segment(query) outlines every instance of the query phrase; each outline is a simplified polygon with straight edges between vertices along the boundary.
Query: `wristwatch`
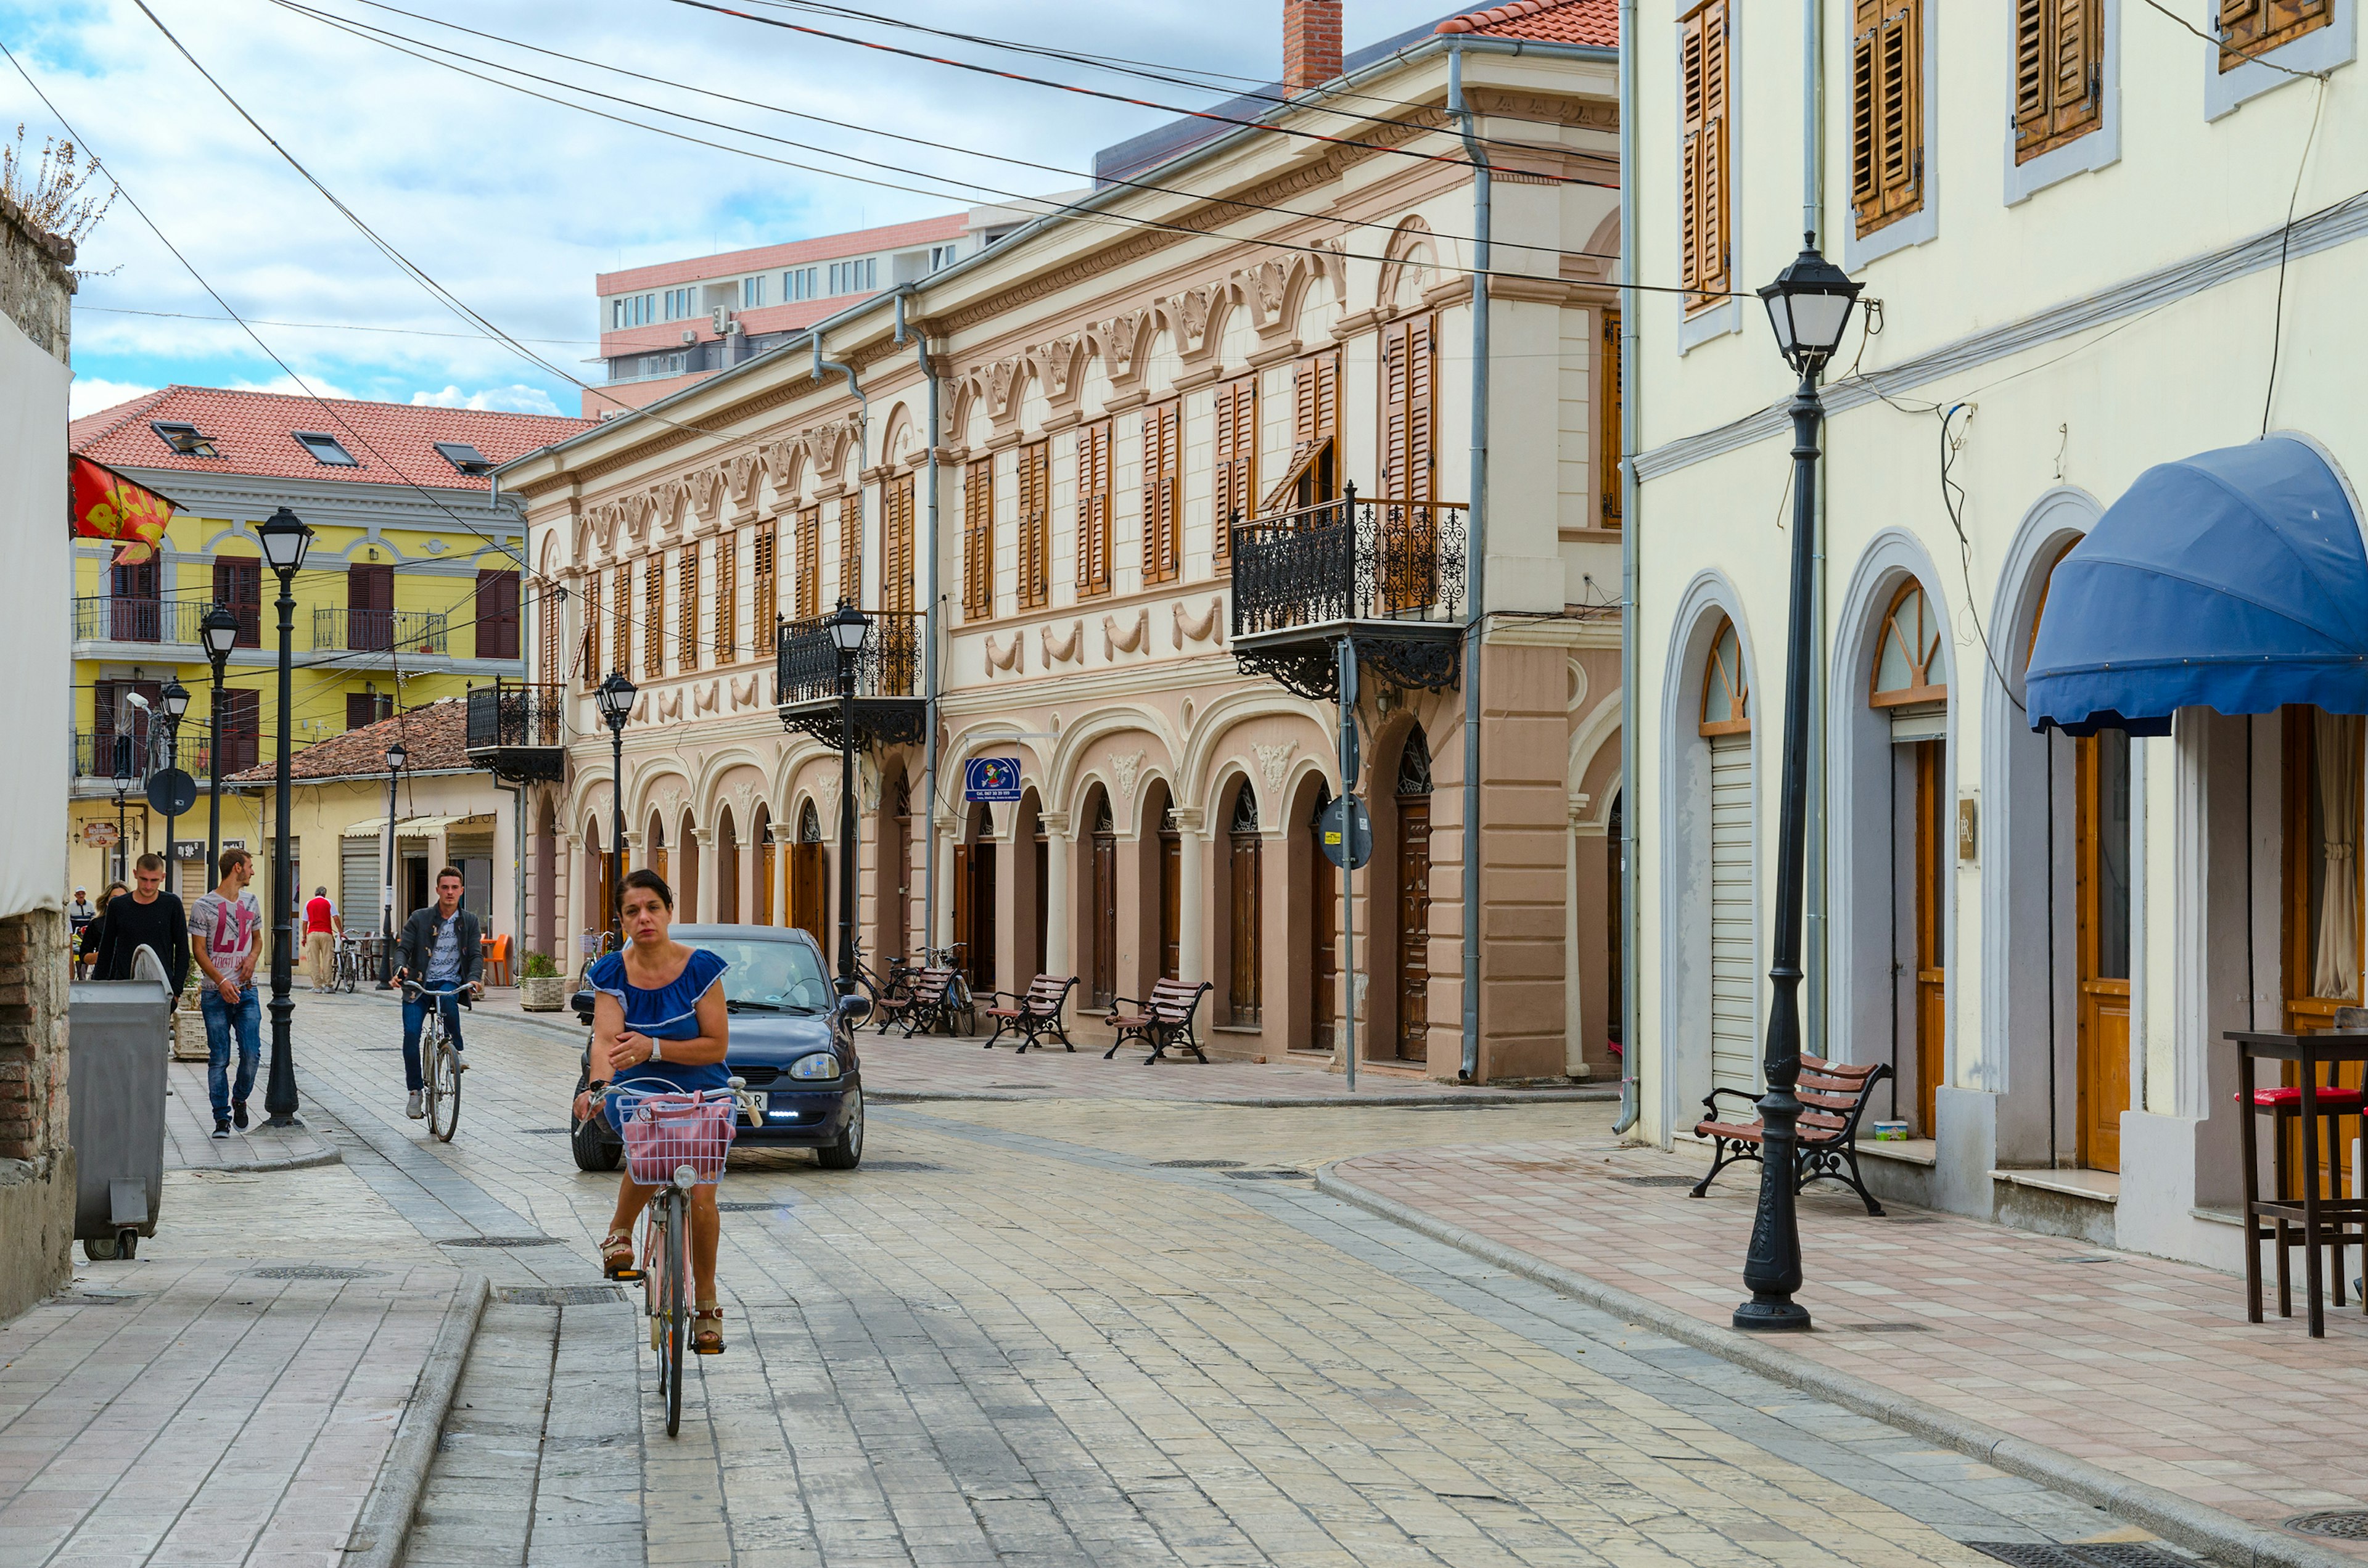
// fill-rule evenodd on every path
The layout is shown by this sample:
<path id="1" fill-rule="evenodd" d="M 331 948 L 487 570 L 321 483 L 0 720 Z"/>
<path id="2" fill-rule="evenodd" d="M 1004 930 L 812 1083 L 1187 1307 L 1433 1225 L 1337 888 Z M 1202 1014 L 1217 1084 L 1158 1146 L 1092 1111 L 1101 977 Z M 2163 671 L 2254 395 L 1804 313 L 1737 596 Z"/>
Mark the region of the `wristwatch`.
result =
<path id="1" fill-rule="evenodd" d="M 653 1037 L 650 1040 L 650 1055 L 649 1060 L 653 1062 L 663 1062 L 661 1042 Z"/>

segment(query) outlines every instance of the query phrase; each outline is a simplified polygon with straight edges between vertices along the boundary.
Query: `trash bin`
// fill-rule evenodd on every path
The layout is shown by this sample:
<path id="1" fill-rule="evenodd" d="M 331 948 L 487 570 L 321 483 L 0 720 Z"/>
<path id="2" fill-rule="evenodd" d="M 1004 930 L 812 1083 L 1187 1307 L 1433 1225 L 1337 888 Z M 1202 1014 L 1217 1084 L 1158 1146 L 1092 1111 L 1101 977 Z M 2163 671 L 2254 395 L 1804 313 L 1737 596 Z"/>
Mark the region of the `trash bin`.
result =
<path id="1" fill-rule="evenodd" d="M 131 1258 L 140 1236 L 154 1234 L 161 1201 L 168 1048 L 174 1001 L 164 970 L 144 947 L 135 957 L 132 981 L 72 983 L 69 999 L 69 1133 L 76 1162 L 75 1235 L 91 1259 Z"/>

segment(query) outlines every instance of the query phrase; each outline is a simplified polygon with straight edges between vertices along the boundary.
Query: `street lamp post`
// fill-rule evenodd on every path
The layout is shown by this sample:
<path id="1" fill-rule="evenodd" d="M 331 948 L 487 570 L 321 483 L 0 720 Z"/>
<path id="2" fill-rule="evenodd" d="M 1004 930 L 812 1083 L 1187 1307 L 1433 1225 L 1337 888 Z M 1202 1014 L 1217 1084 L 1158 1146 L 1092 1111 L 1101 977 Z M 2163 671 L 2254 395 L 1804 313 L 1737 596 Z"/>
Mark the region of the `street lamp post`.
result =
<path id="1" fill-rule="evenodd" d="M 292 637 L 296 602 L 292 591 L 293 577 L 302 567 L 313 531 L 283 506 L 256 530 L 268 562 L 278 575 L 279 590 L 277 601 L 279 640 L 274 841 L 272 882 L 271 1047 L 266 1107 L 272 1127 L 301 1126 L 292 1057 L 290 854 L 290 730 L 292 712 Z"/>
<path id="2" fill-rule="evenodd" d="M 609 932 L 621 949 L 621 913 L 622 845 L 625 820 L 623 804 L 622 733 L 637 696 L 637 687 L 620 671 L 612 671 L 595 691 L 596 703 L 612 735 L 612 820 L 609 848 L 609 893 L 608 915 Z"/>
<path id="3" fill-rule="evenodd" d="M 167 768 L 178 768 L 177 737 L 180 725 L 188 707 L 191 694 L 175 676 L 161 692 L 160 699 L 167 726 Z M 166 813 L 166 845 L 165 857 L 169 874 L 177 877 L 177 872 L 173 871 L 177 815 L 177 812 Z"/>
<path id="4" fill-rule="evenodd" d="M 1840 342 L 1861 286 L 1819 254 L 1810 234 L 1801 256 L 1760 292 L 1782 353 L 1800 379 L 1793 403 L 1794 487 L 1773 950 L 1770 975 L 1772 996 L 1765 1049 L 1766 1093 L 1758 1104 L 1764 1129 L 1761 1186 L 1743 1278 L 1753 1298 L 1736 1308 L 1732 1324 L 1738 1330 L 1794 1331 L 1811 1327 L 1809 1313 L 1793 1299 L 1804 1278 L 1796 1209 L 1801 1029 L 1799 1011 L 1811 679 L 1815 653 L 1811 598 L 1816 551 L 1815 502 L 1819 429 L 1824 412 L 1817 387 L 1817 376 Z"/>
<path id="5" fill-rule="evenodd" d="M 843 597 L 825 624 L 837 658 L 840 707 L 840 744 L 842 766 L 839 835 L 840 887 L 838 986 L 842 994 L 852 994 L 856 984 L 856 906 L 858 881 L 855 789 L 857 738 L 854 713 L 857 661 L 871 626 L 871 620 Z"/>
<path id="6" fill-rule="evenodd" d="M 211 885 L 219 873 L 223 740 L 222 723 L 225 697 L 225 665 L 240 630 L 236 615 L 225 607 L 216 603 L 200 622 L 200 637 L 211 666 L 212 681 L 210 713 L 210 795 L 208 859 L 203 879 Z"/>
<path id="7" fill-rule="evenodd" d="M 407 751 L 399 739 L 388 747 L 384 756 L 389 775 L 388 828 L 384 856 L 386 862 L 382 886 L 381 974 L 377 989 L 392 990 L 392 961 L 394 944 L 392 914 L 394 905 L 397 855 L 397 793 L 399 772 L 407 761 Z"/>

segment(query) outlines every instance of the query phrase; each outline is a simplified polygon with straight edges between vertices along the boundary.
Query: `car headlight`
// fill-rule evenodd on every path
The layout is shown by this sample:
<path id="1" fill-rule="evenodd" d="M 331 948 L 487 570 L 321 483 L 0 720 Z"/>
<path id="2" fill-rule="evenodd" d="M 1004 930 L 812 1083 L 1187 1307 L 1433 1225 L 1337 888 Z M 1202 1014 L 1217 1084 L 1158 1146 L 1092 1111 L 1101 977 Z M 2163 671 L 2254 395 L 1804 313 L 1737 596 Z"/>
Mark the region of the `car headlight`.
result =
<path id="1" fill-rule="evenodd" d="M 811 1054 L 796 1060 L 790 1068 L 790 1074 L 792 1078 L 812 1080 L 835 1078 L 840 1075 L 840 1064 L 835 1054 L 826 1051 Z"/>

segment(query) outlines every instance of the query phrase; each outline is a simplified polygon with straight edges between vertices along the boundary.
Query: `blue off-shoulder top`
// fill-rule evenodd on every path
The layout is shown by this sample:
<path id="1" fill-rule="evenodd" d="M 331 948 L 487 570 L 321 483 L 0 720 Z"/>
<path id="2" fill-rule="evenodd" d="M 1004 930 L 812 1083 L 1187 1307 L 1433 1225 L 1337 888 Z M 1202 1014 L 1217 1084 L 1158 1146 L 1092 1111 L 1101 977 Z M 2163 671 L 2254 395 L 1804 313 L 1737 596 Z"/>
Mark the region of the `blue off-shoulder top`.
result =
<path id="1" fill-rule="evenodd" d="M 643 989 L 628 982 L 622 954 L 613 952 L 598 960 L 587 975 L 588 983 L 596 991 L 619 998 L 627 1028 L 657 1040 L 698 1039 L 700 1032 L 695 1014 L 700 1000 L 720 981 L 729 966 L 723 959 L 707 949 L 696 949 L 680 974 L 663 988 Z M 726 1088 L 730 1074 L 725 1062 L 695 1065 L 652 1060 L 615 1073 L 612 1085 L 636 1093 L 692 1092 Z"/>

